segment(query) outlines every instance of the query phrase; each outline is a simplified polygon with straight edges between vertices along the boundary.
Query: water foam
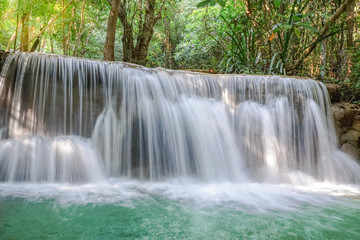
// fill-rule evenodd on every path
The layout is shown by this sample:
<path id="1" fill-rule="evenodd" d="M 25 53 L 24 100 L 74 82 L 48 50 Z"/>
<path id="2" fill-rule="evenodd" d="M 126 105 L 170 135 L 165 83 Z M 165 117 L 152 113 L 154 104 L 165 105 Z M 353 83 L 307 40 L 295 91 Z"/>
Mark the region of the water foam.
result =
<path id="1" fill-rule="evenodd" d="M 301 185 L 257 183 L 248 183 L 242 184 L 229 182 L 209 183 L 199 182 L 193 179 L 187 179 L 182 178 L 161 182 L 144 182 L 126 179 L 110 179 L 106 181 L 90 184 L 66 184 L 50 183 L 34 184 L 30 183 L 22 184 L 18 184 L 0 183 L 0 199 L 11 198 L 22 198 L 28 201 L 40 202 L 44 200 L 53 200 L 62 206 L 77 205 L 104 205 L 109 204 L 120 206 L 132 207 L 137 202 L 150 202 L 157 198 L 162 198 L 170 200 L 188 203 L 192 203 L 199 207 L 209 207 L 218 205 L 236 209 L 261 212 L 276 211 L 300 211 L 304 205 L 322 206 L 322 207 L 334 204 L 351 205 L 346 199 L 360 196 L 360 190 L 359 186 L 351 185 L 336 185 L 327 183 L 318 183 L 310 185 Z"/>

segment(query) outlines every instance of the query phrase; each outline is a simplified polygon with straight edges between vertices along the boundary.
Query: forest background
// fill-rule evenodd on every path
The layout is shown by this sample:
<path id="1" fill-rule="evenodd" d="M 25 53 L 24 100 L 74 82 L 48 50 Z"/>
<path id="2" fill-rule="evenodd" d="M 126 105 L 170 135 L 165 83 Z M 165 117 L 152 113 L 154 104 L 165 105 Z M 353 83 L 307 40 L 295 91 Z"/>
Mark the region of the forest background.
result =
<path id="1" fill-rule="evenodd" d="M 188 69 L 213 73 L 233 73 L 295 75 L 308 77 L 326 82 L 336 83 L 342 86 L 342 101 L 360 102 L 360 1 L 354 0 L 177 0 L 0 0 L 0 50 L 9 51 L 34 51 L 80 57 L 131 62 L 149 67 L 161 67 L 173 69 Z"/>

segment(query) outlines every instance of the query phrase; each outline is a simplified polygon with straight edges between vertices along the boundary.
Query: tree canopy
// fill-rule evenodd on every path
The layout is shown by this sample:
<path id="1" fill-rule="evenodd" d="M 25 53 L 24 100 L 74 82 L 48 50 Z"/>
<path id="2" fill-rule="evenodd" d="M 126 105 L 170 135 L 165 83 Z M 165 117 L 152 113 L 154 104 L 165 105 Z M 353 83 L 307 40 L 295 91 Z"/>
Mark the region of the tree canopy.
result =
<path id="1" fill-rule="evenodd" d="M 113 57 L 104 59 L 131 62 L 151 67 L 163 67 L 177 69 L 194 69 L 222 73 L 288 74 L 306 76 L 319 79 L 330 79 L 350 85 L 355 88 L 360 88 L 360 43 L 359 16 L 360 2 L 353 0 L 268 0 L 261 1 L 251 0 L 72 0 L 35 0 L 31 1 L 19 0 L 0 0 L 0 50 L 10 50 L 34 51 L 90 58 L 103 59 L 106 50 L 107 36 L 113 28 L 112 51 Z M 108 23 L 113 9 L 116 16 L 112 18 L 112 29 Z"/>

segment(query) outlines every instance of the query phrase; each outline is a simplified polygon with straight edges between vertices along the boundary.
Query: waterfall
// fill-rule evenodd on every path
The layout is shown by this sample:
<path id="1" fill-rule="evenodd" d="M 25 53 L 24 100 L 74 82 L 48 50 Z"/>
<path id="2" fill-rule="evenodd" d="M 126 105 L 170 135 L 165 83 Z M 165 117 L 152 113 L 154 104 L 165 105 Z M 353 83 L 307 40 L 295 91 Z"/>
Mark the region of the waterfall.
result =
<path id="1" fill-rule="evenodd" d="M 16 53 L 8 56 L 0 76 L 0 137 L 0 181 L 60 182 L 91 182 L 113 177 L 125 177 L 143 180 L 159 180 L 176 177 L 190 177 L 209 182 L 217 181 L 247 182 L 252 181 L 297 182 L 307 177 L 319 181 L 342 182 L 360 182 L 360 167 L 347 155 L 339 151 L 327 91 L 323 84 L 310 79 L 301 79 L 276 76 L 214 75 L 159 69 L 150 69 L 131 64 L 105 62 L 35 53 Z"/>

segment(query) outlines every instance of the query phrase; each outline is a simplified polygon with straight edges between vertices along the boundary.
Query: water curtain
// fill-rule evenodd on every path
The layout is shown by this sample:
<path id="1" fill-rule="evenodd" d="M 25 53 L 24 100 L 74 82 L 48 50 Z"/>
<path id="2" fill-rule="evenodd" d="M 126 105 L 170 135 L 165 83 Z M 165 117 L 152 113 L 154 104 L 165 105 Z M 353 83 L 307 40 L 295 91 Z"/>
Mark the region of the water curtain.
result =
<path id="1" fill-rule="evenodd" d="M 277 182 L 302 182 L 309 178 L 321 181 L 342 182 L 360 182 L 360 167 L 349 156 L 338 150 L 337 143 L 327 90 L 323 84 L 314 80 L 276 76 L 212 75 L 162 69 L 151 69 L 124 63 L 114 63 L 36 53 L 14 53 L 7 58 L 0 77 L 0 135 L 0 181 L 61 182 L 91 182 L 113 177 L 125 177 L 143 180 L 160 180 L 175 177 L 189 177 L 208 182 L 228 181 L 237 182 L 262 181 Z"/>

